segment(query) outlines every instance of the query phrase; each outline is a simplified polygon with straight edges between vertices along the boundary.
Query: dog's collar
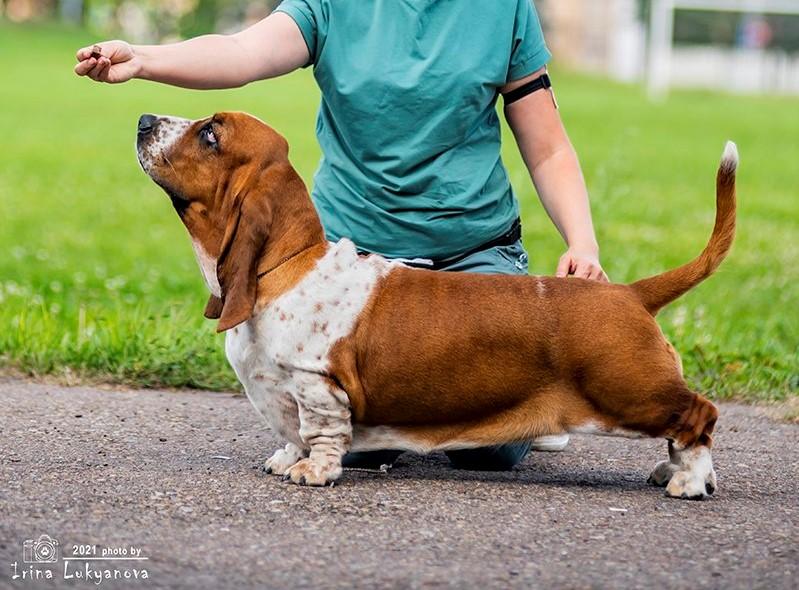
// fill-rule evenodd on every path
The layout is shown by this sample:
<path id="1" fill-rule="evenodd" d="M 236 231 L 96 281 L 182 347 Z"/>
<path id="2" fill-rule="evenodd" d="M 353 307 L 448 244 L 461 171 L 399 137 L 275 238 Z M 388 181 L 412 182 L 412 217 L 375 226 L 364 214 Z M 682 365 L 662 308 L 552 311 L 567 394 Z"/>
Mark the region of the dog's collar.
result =
<path id="1" fill-rule="evenodd" d="M 277 264 L 266 270 L 261 272 L 257 276 L 257 278 L 260 279 L 269 274 L 273 272 L 285 264 L 304 253 L 310 250 L 316 246 L 316 244 L 309 246 L 304 248 L 292 254 L 281 259 Z"/>

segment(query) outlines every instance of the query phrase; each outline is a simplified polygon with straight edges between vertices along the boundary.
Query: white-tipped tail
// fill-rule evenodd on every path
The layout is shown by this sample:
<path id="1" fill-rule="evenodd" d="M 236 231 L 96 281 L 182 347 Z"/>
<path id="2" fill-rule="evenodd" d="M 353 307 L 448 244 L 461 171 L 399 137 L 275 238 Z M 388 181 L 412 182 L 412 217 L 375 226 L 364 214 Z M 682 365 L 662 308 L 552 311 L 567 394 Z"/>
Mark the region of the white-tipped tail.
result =
<path id="1" fill-rule="evenodd" d="M 713 273 L 730 250 L 735 232 L 736 212 L 736 169 L 738 165 L 738 153 L 734 142 L 728 142 L 725 149 L 717 174 L 716 185 L 716 217 L 713 232 L 707 245 L 699 257 L 680 267 L 653 277 L 635 282 L 631 286 L 638 294 L 645 308 L 654 315 L 664 306 L 681 296 Z"/>
<path id="2" fill-rule="evenodd" d="M 739 162 L 739 156 L 737 147 L 735 143 L 731 141 L 727 141 L 722 158 L 722 164 L 733 169 L 737 169 Z"/>

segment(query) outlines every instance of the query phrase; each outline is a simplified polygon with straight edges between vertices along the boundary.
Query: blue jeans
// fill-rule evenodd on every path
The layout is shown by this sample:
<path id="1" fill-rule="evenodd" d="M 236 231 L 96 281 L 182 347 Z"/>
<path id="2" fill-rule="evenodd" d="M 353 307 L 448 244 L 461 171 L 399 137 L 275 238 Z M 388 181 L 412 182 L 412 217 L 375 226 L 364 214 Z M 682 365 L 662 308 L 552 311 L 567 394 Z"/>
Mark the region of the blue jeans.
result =
<path id="1" fill-rule="evenodd" d="M 520 241 L 512 245 L 492 248 L 475 253 L 441 270 L 447 272 L 469 272 L 491 274 L 527 275 L 529 271 L 527 254 Z M 477 470 L 509 470 L 525 458 L 531 447 L 531 442 L 525 441 L 475 449 L 451 451 L 445 453 L 455 468 Z M 387 450 L 381 451 L 350 453 L 343 458 L 343 467 L 371 467 L 376 468 L 383 464 L 392 464 L 403 451 Z"/>

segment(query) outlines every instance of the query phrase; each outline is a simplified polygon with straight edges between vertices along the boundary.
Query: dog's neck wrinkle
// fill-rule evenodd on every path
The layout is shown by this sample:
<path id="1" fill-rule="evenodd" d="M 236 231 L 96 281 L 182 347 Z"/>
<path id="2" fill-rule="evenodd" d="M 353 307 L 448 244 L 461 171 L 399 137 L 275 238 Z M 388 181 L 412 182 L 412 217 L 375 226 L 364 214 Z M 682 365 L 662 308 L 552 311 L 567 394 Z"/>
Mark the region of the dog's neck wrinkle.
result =
<path id="1" fill-rule="evenodd" d="M 326 253 L 330 245 L 326 241 L 310 245 L 294 257 L 275 267 L 269 267 L 260 263 L 259 273 L 265 270 L 271 270 L 265 275 L 258 278 L 257 295 L 256 312 L 266 307 L 281 296 L 292 289 L 313 269 L 316 264 Z"/>

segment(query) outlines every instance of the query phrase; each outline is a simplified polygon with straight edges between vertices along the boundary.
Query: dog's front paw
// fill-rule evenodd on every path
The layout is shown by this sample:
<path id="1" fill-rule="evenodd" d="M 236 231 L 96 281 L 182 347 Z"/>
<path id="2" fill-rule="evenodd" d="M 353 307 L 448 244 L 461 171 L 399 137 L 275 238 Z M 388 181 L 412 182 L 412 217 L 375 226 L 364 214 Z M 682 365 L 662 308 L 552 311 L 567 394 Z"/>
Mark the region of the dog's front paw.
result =
<path id="1" fill-rule="evenodd" d="M 302 485 L 319 486 L 324 486 L 332 483 L 342 475 L 342 468 L 340 458 L 307 458 L 298 462 L 286 471 L 284 478 L 285 480 L 289 480 L 296 484 Z"/>
<path id="2" fill-rule="evenodd" d="M 666 495 L 671 497 L 678 498 L 696 500 L 703 500 L 714 493 L 717 487 L 716 475 L 714 470 L 711 469 L 706 478 L 686 470 L 681 470 L 676 472 L 671 478 L 666 488 Z"/>
<path id="3" fill-rule="evenodd" d="M 268 474 L 272 474 L 282 476 L 294 465 L 304 457 L 305 453 L 296 445 L 289 443 L 286 447 L 275 452 L 270 458 L 266 460 L 263 466 L 263 471 Z"/>

